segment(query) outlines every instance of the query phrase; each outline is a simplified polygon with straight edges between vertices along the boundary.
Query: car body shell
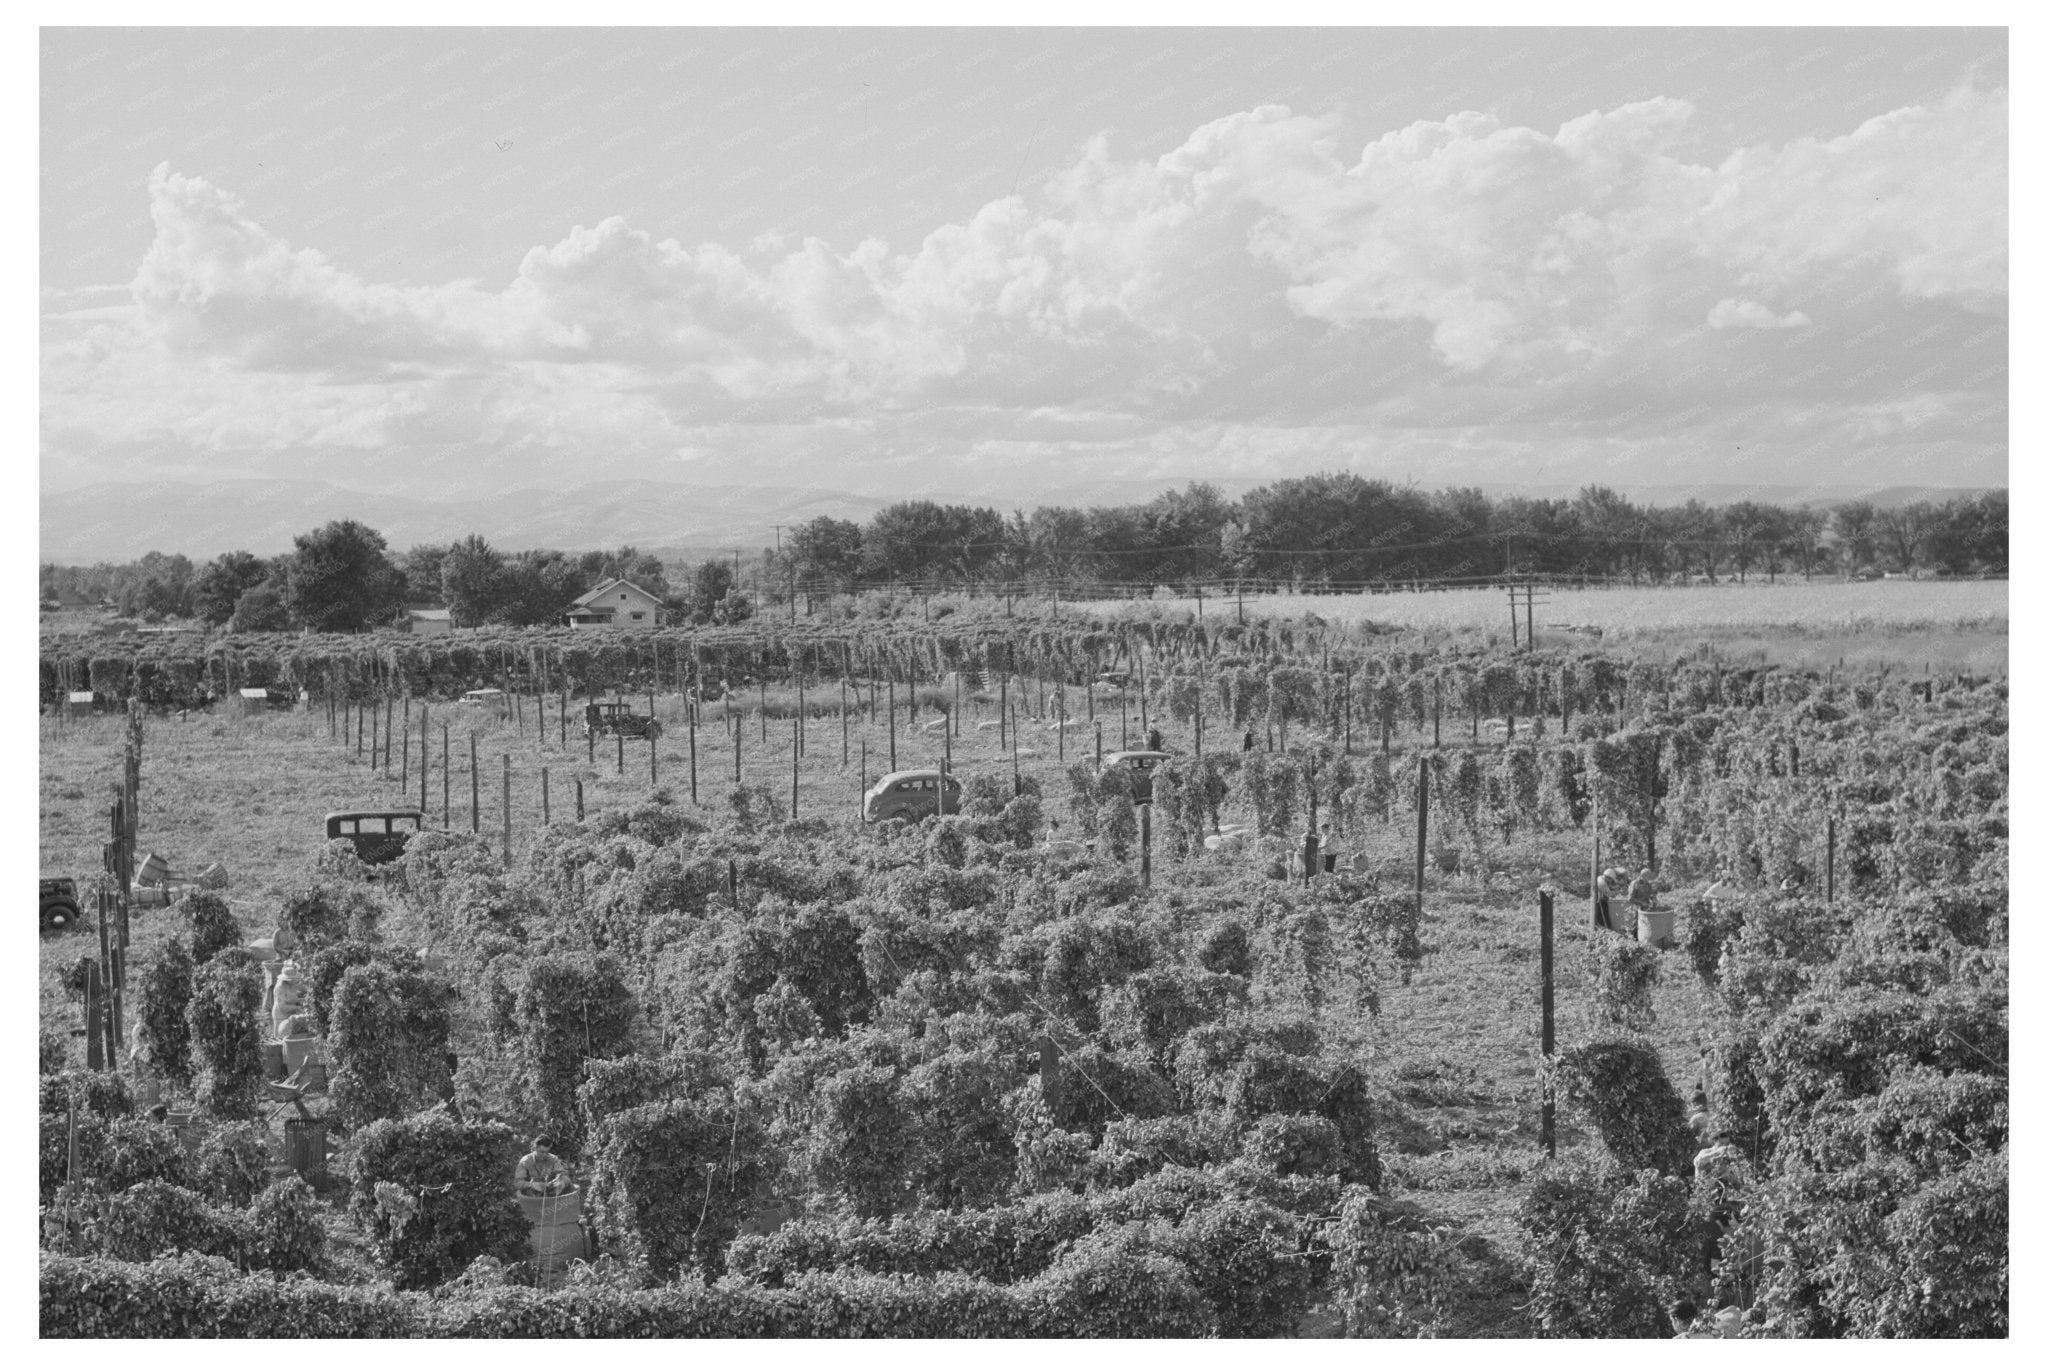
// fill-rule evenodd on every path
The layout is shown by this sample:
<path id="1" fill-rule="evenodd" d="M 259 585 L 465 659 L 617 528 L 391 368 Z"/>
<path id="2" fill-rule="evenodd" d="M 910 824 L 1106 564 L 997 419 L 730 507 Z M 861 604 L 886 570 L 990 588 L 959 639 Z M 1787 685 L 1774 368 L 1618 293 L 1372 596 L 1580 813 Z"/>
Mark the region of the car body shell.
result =
<path id="1" fill-rule="evenodd" d="M 1170 760 L 1170 755 L 1160 751 L 1143 749 L 1115 751 L 1104 755 L 1099 770 L 1105 772 L 1113 768 L 1129 770 L 1132 774 L 1133 800 L 1138 803 L 1149 803 L 1152 799 L 1153 773 Z"/>
<path id="2" fill-rule="evenodd" d="M 863 819 L 871 823 L 895 819 L 915 822 L 936 814 L 955 814 L 959 811 L 962 786 L 958 779 L 935 768 L 894 771 L 884 775 L 864 794 Z"/>
<path id="3" fill-rule="evenodd" d="M 584 709 L 584 732 L 590 736 L 622 735 L 627 738 L 657 739 L 661 733 L 660 721 L 653 716 L 636 714 L 630 708 L 630 704 L 622 701 L 589 702 Z"/>
<path id="4" fill-rule="evenodd" d="M 500 689 L 488 688 L 470 690 L 463 695 L 459 704 L 488 711 L 501 719 L 511 715 L 511 705 L 507 694 Z"/>
<path id="5" fill-rule="evenodd" d="M 330 812 L 325 817 L 326 839 L 346 839 L 354 846 L 357 856 L 363 863 L 374 866 L 395 861 L 404 853 L 406 844 L 423 826 L 423 813 L 416 809 L 382 809 L 372 810 Z"/>

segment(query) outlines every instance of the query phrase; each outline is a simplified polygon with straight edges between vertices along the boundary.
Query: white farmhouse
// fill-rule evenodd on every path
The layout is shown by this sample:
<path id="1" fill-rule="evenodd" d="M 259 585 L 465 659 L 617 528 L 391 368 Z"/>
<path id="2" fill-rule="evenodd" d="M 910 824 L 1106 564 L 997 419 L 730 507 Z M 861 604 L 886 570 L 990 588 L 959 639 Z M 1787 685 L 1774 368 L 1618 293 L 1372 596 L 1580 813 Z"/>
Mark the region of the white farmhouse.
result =
<path id="1" fill-rule="evenodd" d="M 660 599 L 627 580 L 613 577 L 606 579 L 572 603 L 566 617 L 571 627 L 619 626 L 661 626 L 664 613 Z"/>

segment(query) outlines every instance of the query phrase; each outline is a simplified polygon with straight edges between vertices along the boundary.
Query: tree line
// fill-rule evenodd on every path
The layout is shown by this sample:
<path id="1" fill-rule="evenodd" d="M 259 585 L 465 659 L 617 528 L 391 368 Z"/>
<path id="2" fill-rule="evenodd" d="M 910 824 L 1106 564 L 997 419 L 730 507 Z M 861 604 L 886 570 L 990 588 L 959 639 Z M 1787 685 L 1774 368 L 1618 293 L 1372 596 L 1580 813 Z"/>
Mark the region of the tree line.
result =
<path id="1" fill-rule="evenodd" d="M 1200 481 L 1140 503 L 1095 508 L 1045 507 L 1006 516 L 992 509 L 913 499 L 882 508 L 866 525 L 822 515 L 794 528 L 783 544 L 744 563 L 721 556 L 681 567 L 676 581 L 658 556 L 627 546 L 614 551 L 498 550 L 479 535 L 393 554 L 377 530 L 340 520 L 295 538 L 293 551 L 267 558 L 237 549 L 198 566 L 184 555 L 153 552 L 125 565 L 40 566 L 44 600 L 66 589 L 143 620 L 194 619 L 238 630 L 360 630 L 390 624 L 407 605 L 446 606 L 455 626 L 558 624 L 575 600 L 609 575 L 627 578 L 662 599 L 674 619 L 722 625 L 747 618 L 756 598 L 898 586 L 1055 582 L 1075 588 L 1168 585 L 1252 578 L 1316 588 L 1411 580 L 1452 581 L 1525 574 L 1649 582 L 1888 571 L 2006 572 L 2009 498 L 2004 490 L 1885 508 L 1860 499 L 1821 509 L 1763 503 L 1640 505 L 1605 487 L 1589 485 L 1572 498 L 1491 497 L 1473 488 L 1426 491 L 1346 474 L 1321 474 L 1269 484 L 1233 499 Z"/>
<path id="2" fill-rule="evenodd" d="M 1307 587 L 1387 581 L 1481 579 L 1521 573 L 1651 581 L 1880 570 L 2005 571 L 2008 497 L 2004 490 L 1886 509 L 1856 500 L 1824 510 L 1746 500 L 1718 507 L 1693 500 L 1674 507 L 1641 506 L 1605 487 L 1589 486 L 1571 498 L 1490 497 L 1474 488 L 1425 491 L 1342 473 L 1276 481 L 1233 500 L 1199 481 L 1142 503 L 1098 508 L 1044 507 L 1006 517 L 990 509 L 911 500 L 884 508 L 865 525 L 823 516 L 796 527 L 763 576 L 843 589 L 913 582 L 1008 582 L 1035 579 L 1077 584 L 1168 584 L 1251 578 L 1298 582 Z"/>

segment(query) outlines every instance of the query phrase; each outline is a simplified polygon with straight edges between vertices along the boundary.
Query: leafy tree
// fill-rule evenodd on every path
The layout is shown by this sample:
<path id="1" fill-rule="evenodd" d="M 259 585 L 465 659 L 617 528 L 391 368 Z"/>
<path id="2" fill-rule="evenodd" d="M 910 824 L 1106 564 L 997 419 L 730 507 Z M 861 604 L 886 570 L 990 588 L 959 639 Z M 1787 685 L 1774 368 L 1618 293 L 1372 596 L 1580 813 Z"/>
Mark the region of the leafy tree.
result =
<path id="1" fill-rule="evenodd" d="M 1876 508 L 1864 499 L 1839 504 L 1831 512 L 1831 526 L 1835 537 L 1848 553 L 1849 568 L 1861 569 L 1870 563 L 1877 545 Z"/>
<path id="2" fill-rule="evenodd" d="M 1901 571 L 1909 571 L 1918 565 L 1927 539 L 1935 524 L 1934 514 L 1926 504 L 1914 503 L 1899 507 L 1882 509 L 1876 513 L 1874 526 L 1879 539 Z"/>
<path id="3" fill-rule="evenodd" d="M 820 516 L 794 528 L 789 537 L 787 551 L 799 580 L 828 580 L 842 586 L 859 573 L 863 532 L 855 522 Z"/>
<path id="4" fill-rule="evenodd" d="M 403 603 L 406 589 L 404 575 L 390 560 L 382 534 L 353 520 L 340 520 L 297 537 L 287 576 L 287 600 L 294 618 L 301 624 L 319 631 L 354 631 L 385 624 Z"/>
<path id="5" fill-rule="evenodd" d="M 416 605 L 439 605 L 444 565 L 450 546 L 422 544 L 411 548 L 403 555 L 400 565 L 408 586 L 409 600 Z"/>
<path id="6" fill-rule="evenodd" d="M 734 580 L 733 570 L 728 562 L 721 558 L 712 558 L 699 563 L 692 576 L 689 597 L 690 616 L 693 623 L 702 624 L 710 622 L 718 606 L 732 591 Z"/>
<path id="7" fill-rule="evenodd" d="M 505 563 L 495 616 L 506 624 L 516 626 L 559 625 L 575 599 L 593 585 L 577 561 L 557 550 L 522 551 Z"/>
<path id="8" fill-rule="evenodd" d="M 291 614 L 281 593 L 267 581 L 245 590 L 236 601 L 228 622 L 230 630 L 240 633 L 290 630 Z"/>
<path id="9" fill-rule="evenodd" d="M 270 567 L 268 562 L 246 551 L 236 550 L 219 556 L 198 573 L 193 586 L 193 604 L 198 615 L 211 625 L 225 625 L 233 616 L 244 593 L 265 583 L 269 577 Z"/>
<path id="10" fill-rule="evenodd" d="M 1009 543 L 1008 527 L 1000 514 L 990 509 L 941 504 L 920 500 L 893 504 L 877 512 L 861 536 L 861 571 L 864 577 L 897 580 L 936 577 L 964 579 L 986 572 L 1002 558 Z"/>
<path id="11" fill-rule="evenodd" d="M 505 569 L 504 558 L 480 536 L 472 534 L 449 548 L 443 560 L 441 584 L 453 626 L 474 627 L 496 618 L 500 611 Z"/>

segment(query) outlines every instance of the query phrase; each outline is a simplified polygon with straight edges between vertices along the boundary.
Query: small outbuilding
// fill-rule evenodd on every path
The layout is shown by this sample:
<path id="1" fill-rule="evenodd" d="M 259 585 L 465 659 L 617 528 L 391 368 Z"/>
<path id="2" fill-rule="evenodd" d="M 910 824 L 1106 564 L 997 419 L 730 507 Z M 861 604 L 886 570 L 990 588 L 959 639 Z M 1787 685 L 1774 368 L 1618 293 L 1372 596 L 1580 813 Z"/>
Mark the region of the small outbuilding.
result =
<path id="1" fill-rule="evenodd" d="M 240 688 L 232 701 L 236 715 L 254 715 L 266 713 L 270 709 L 269 691 L 264 688 Z"/>
<path id="2" fill-rule="evenodd" d="M 442 636 L 452 633 L 452 619 L 450 610 L 445 608 L 428 609 L 408 609 L 400 623 L 400 628 L 410 634 L 418 636 Z"/>

